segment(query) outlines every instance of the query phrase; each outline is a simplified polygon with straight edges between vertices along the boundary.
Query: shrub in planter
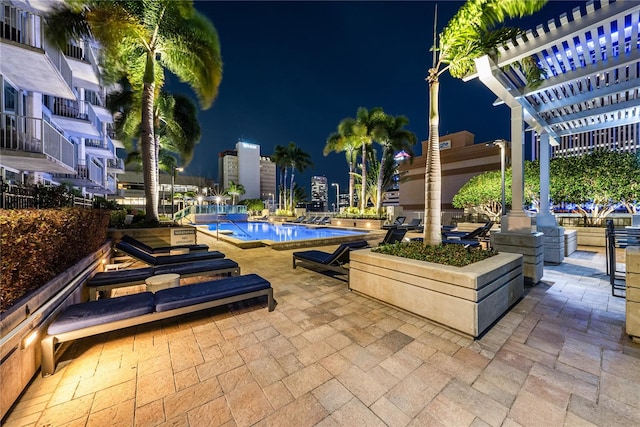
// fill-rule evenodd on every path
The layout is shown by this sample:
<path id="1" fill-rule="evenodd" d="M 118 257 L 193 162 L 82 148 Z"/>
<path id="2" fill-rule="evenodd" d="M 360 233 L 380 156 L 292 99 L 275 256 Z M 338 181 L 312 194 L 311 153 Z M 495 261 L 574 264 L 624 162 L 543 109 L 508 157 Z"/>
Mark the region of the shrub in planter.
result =
<path id="1" fill-rule="evenodd" d="M 1 266 L 0 313 L 30 292 L 40 287 L 84 257 L 96 251 L 105 242 L 110 211 L 96 209 L 62 208 L 63 209 L 15 210 L 0 210 L 0 244 L 2 248 Z"/>

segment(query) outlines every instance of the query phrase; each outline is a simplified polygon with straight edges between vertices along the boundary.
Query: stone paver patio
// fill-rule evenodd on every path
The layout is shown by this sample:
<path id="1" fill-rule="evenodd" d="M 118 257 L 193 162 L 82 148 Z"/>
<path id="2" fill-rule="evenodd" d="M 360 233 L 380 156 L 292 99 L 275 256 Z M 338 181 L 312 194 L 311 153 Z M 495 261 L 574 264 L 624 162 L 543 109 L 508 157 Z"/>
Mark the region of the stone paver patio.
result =
<path id="1" fill-rule="evenodd" d="M 483 337 L 475 341 L 420 318 L 347 290 L 346 281 L 291 265 L 292 251 L 277 251 L 266 248 L 241 250 L 227 244 L 198 239 L 240 263 L 243 273 L 258 273 L 272 282 L 279 305 L 270 314 L 261 300 L 215 310 L 76 341 L 63 354 L 55 375 L 46 378 L 36 377 L 4 422 L 6 426 L 220 426 L 314 426 L 427 426 L 617 426 L 640 425 L 640 347 L 624 334 L 624 299 L 611 296 L 602 249 L 582 247 L 560 266 L 545 266 L 543 282 L 527 290 L 526 296 Z M 336 246 L 320 248 L 331 252 Z"/>

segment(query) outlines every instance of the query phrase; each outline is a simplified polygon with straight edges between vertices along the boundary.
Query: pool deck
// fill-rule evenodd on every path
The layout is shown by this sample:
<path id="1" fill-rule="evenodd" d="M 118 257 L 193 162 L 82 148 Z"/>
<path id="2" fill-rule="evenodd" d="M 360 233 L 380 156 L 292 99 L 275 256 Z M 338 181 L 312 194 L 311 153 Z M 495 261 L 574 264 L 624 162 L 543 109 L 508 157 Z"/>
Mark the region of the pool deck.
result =
<path id="1" fill-rule="evenodd" d="M 251 426 L 428 426 L 640 426 L 640 347 L 624 334 L 625 300 L 611 296 L 602 248 L 581 247 L 559 266 L 545 266 L 543 280 L 536 287 L 527 287 L 525 297 L 479 340 L 471 340 L 428 321 L 347 290 L 345 281 L 304 268 L 291 269 L 291 250 L 274 251 L 266 247 L 244 251 L 227 243 L 199 237 L 199 243 L 206 243 L 240 263 L 243 273 L 258 273 L 272 282 L 279 305 L 270 314 L 260 300 L 76 341 L 63 354 L 56 373 L 48 378 L 36 377 L 5 421 L 4 426 Z M 332 251 L 336 244 L 318 249 Z"/>

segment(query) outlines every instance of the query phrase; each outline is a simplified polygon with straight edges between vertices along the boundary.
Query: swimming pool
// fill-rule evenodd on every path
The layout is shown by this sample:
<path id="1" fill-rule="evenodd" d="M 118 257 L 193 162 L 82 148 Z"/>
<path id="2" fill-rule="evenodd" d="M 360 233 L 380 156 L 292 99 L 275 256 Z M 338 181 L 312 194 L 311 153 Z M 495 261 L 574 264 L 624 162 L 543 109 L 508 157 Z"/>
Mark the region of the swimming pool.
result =
<path id="1" fill-rule="evenodd" d="M 233 237 L 242 241 L 269 240 L 279 242 L 320 238 L 325 238 L 349 236 L 366 234 L 367 232 L 324 227 L 307 227 L 303 225 L 293 224 L 276 224 L 265 222 L 250 222 L 220 223 L 220 234 Z M 218 224 L 208 224 L 208 229 L 216 233 Z"/>

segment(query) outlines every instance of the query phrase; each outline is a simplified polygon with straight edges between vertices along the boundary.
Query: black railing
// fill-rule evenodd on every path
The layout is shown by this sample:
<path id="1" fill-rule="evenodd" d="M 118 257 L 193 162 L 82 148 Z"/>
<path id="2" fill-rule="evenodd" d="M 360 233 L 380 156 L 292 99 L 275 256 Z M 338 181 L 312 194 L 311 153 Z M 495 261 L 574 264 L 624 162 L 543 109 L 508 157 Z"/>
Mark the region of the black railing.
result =
<path id="1" fill-rule="evenodd" d="M 65 207 L 76 207 L 93 208 L 93 200 L 85 197 L 75 195 L 69 192 L 67 187 L 63 186 L 50 186 L 38 185 L 32 186 L 11 184 L 2 182 L 0 185 L 1 189 L 0 209 L 35 209 Z"/>

